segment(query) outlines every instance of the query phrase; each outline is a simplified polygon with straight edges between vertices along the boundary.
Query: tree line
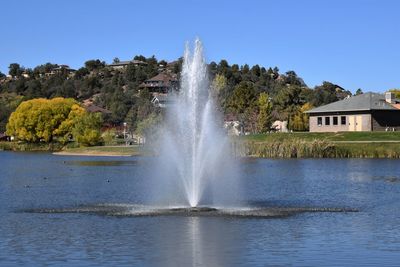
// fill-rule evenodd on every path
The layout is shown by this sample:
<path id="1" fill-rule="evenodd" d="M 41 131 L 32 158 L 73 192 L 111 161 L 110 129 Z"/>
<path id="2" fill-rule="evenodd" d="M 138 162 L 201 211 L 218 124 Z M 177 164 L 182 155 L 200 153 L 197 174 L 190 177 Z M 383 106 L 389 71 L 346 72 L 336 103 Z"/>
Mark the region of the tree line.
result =
<path id="1" fill-rule="evenodd" d="M 103 122 L 112 125 L 120 125 L 125 121 L 132 131 L 141 130 L 149 122 L 158 122 L 163 112 L 151 103 L 151 93 L 138 87 L 141 83 L 163 71 L 167 71 L 179 77 L 182 63 L 182 58 L 169 65 L 165 60 L 158 60 L 154 56 L 146 58 L 140 55 L 133 58 L 147 64 L 130 64 L 124 69 L 112 69 L 105 62 L 98 59 L 86 61 L 82 67 L 75 71 L 73 75 L 66 69 L 60 68 L 57 72 L 47 75 L 60 65 L 48 63 L 29 69 L 23 67 L 16 63 L 9 64 L 9 74 L 12 78 L 7 78 L 0 72 L 0 132 L 5 131 L 7 122 L 11 114 L 18 106 L 23 101 L 40 98 L 49 99 L 60 97 L 74 99 L 79 102 L 91 98 L 94 104 L 112 111 L 110 115 L 103 118 Z M 308 109 L 342 99 L 352 93 L 331 82 L 324 82 L 320 85 L 310 89 L 299 76 L 293 71 L 281 73 L 277 67 L 266 68 L 258 65 L 251 66 L 247 65 L 230 64 L 225 59 L 219 62 L 212 62 L 208 64 L 209 73 L 213 95 L 220 110 L 226 117 L 241 121 L 247 131 L 252 133 L 269 131 L 273 120 L 288 120 L 290 129 L 298 131 L 307 130 L 308 124 L 307 118 L 302 112 Z M 117 57 L 113 62 L 118 62 Z"/>

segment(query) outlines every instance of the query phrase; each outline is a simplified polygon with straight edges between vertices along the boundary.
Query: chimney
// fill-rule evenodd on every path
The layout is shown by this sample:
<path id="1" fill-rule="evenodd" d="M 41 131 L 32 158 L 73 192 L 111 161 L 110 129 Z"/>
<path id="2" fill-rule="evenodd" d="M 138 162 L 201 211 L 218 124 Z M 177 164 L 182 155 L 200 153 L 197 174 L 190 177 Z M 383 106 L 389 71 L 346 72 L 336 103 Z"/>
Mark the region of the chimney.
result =
<path id="1" fill-rule="evenodd" d="M 395 97 L 394 98 L 394 93 L 393 93 L 389 91 L 385 93 L 385 100 L 386 102 L 391 104 L 394 103 Z"/>

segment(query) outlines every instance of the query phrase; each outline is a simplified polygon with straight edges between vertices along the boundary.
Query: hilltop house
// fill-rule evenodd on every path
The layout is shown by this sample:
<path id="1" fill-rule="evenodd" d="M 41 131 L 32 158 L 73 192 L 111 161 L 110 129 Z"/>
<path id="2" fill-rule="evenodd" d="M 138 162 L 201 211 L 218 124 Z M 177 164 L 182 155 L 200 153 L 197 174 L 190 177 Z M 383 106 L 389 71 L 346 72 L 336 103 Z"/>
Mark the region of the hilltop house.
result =
<path id="1" fill-rule="evenodd" d="M 49 71 L 51 72 L 47 72 L 43 75 L 48 76 L 50 76 L 61 73 L 65 72 L 69 75 L 73 75 L 74 74 L 76 70 L 71 68 L 67 65 L 63 64 L 59 65 L 56 65 L 58 66 L 53 68 Z"/>
<path id="2" fill-rule="evenodd" d="M 328 132 L 351 131 L 396 131 L 400 130 L 400 100 L 396 99 L 393 93 L 389 92 L 382 94 L 369 92 L 360 95 L 349 97 L 343 100 L 335 102 L 306 111 L 310 115 L 309 124 L 310 132 Z"/>
<path id="3" fill-rule="evenodd" d="M 123 61 L 115 62 L 111 64 L 107 65 L 110 67 L 114 69 L 122 69 L 126 68 L 129 64 L 132 64 L 136 66 L 143 66 L 147 65 L 147 63 L 139 60 L 132 60 L 128 61 Z"/>
<path id="4" fill-rule="evenodd" d="M 179 83 L 177 78 L 176 75 L 171 74 L 169 73 L 163 72 L 143 82 L 139 87 L 141 88 L 145 88 L 149 90 L 149 92 L 156 93 L 161 93 L 166 94 L 172 90 L 178 88 Z"/>

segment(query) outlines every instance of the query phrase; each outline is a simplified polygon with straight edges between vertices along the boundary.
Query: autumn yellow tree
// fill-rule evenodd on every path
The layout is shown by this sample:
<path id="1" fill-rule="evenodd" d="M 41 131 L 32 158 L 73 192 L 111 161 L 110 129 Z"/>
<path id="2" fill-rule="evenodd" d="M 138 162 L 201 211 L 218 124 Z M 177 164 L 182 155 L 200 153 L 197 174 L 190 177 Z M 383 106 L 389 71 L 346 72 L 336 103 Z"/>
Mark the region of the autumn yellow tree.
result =
<path id="1" fill-rule="evenodd" d="M 77 143 L 84 146 L 93 146 L 99 144 L 101 141 L 101 137 L 100 128 L 102 124 L 102 119 L 100 113 L 88 113 L 86 112 L 80 116 L 76 117 L 74 121 L 74 124 L 71 130 L 72 135 Z"/>
<path id="2" fill-rule="evenodd" d="M 309 128 L 309 118 L 308 114 L 304 113 L 304 112 L 309 110 L 313 108 L 313 107 L 310 103 L 306 103 L 300 107 L 293 116 L 291 120 L 290 121 L 290 128 L 295 131 L 307 131 Z"/>
<path id="3" fill-rule="evenodd" d="M 67 98 L 57 98 L 49 99 L 39 98 L 22 102 L 14 112 L 10 116 L 6 127 L 8 135 L 13 136 L 18 140 L 30 142 L 45 142 L 58 141 L 65 144 L 71 137 L 77 138 L 82 136 L 81 131 L 75 130 L 78 127 L 83 128 L 86 122 L 87 128 L 92 132 L 91 136 L 96 140 L 93 142 L 82 142 L 88 144 L 98 142 L 100 134 L 101 120 L 100 115 L 90 116 L 83 107 L 81 107 L 75 99 Z M 86 117 L 90 117 L 94 122 L 90 122 Z"/>

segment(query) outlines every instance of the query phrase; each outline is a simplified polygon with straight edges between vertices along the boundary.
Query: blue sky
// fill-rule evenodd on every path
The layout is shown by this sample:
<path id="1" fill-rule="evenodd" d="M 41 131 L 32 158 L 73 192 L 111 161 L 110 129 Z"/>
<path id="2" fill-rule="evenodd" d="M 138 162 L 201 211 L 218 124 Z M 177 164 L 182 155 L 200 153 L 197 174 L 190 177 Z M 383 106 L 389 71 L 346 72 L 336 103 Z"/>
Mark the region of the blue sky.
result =
<path id="1" fill-rule="evenodd" d="M 291 0 L 285 1 L 253 0 L 233 1 L 216 0 L 124 1 L 80 0 L 58 1 L 1 1 L 0 71 L 7 74 L 9 64 L 15 62 L 30 68 L 48 62 L 69 65 L 74 68 L 80 68 L 86 60 L 98 58 L 110 63 L 115 56 L 125 61 L 138 54 L 149 56 L 154 55 L 159 59 L 174 60 L 182 55 L 185 41 L 192 40 L 197 36 L 203 40 L 207 61 L 226 59 L 230 63 L 268 66 L 278 66 L 282 73 L 292 69 L 312 87 L 325 81 L 330 81 L 354 92 L 358 88 L 368 91 L 383 91 L 400 86 L 400 21 L 398 17 L 400 10 L 400 1 L 392 0 Z"/>

